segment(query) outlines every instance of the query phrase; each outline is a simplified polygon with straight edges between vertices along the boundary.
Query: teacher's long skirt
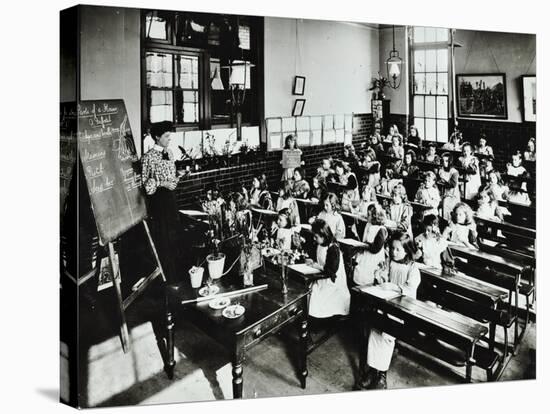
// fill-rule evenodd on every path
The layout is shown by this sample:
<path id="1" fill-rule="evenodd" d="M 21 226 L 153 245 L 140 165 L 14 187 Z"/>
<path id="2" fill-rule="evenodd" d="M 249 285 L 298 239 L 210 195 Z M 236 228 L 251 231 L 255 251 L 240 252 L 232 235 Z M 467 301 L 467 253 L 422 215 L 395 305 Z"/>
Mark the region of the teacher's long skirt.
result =
<path id="1" fill-rule="evenodd" d="M 149 213 L 152 223 L 152 234 L 156 249 L 165 275 L 168 283 L 174 283 L 179 281 L 176 271 L 176 256 L 177 248 L 176 244 L 177 214 L 176 202 L 174 192 L 164 188 L 158 188 L 154 194 L 149 197 Z"/>

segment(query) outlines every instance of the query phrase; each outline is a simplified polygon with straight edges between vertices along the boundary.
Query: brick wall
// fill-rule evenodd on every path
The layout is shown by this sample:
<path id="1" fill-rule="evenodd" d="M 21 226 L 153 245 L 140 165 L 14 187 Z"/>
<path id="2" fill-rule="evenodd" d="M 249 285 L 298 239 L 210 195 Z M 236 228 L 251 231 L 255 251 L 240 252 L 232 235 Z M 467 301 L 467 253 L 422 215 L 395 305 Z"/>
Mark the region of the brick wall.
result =
<path id="1" fill-rule="evenodd" d="M 499 170 L 503 168 L 510 159 L 511 154 L 518 150 L 524 151 L 530 137 L 536 137 L 536 124 L 532 123 L 518 123 L 491 121 L 459 119 L 459 129 L 462 131 L 464 139 L 470 141 L 472 144 L 477 145 L 480 133 L 484 132 L 487 137 L 488 145 L 492 146 L 495 154 L 495 165 Z M 448 125 L 452 128 L 451 120 Z"/>
<path id="2" fill-rule="evenodd" d="M 281 151 L 273 151 L 264 155 L 257 161 L 243 165 L 195 173 L 188 178 L 181 181 L 176 191 L 177 204 L 179 209 L 195 207 L 198 199 L 204 196 L 206 187 L 216 182 L 223 193 L 240 189 L 243 185 L 248 188 L 251 184 L 253 177 L 265 173 L 268 178 L 268 182 L 271 189 L 276 189 L 281 177 L 282 171 L 280 164 L 281 156 Z M 302 158 L 305 164 L 307 178 L 312 177 L 323 159 L 332 156 L 336 156 L 342 153 L 343 143 L 306 147 L 302 148 L 303 153 Z M 372 114 L 355 114 L 354 119 L 354 125 L 352 142 L 357 146 L 366 141 L 371 132 L 372 122 Z"/>

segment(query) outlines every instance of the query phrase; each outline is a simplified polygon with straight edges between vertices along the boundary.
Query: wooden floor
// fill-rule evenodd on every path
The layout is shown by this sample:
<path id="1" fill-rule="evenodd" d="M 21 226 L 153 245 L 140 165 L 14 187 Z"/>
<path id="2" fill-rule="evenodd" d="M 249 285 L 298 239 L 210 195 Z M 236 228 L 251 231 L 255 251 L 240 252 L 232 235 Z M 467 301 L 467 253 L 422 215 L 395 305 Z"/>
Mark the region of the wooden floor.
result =
<path id="1" fill-rule="evenodd" d="M 155 334 L 161 301 L 153 298 L 153 294 L 139 300 L 128 312 L 133 350 L 124 355 L 116 329 L 117 315 L 110 297 L 113 292 L 103 291 L 92 309 L 85 299 L 81 315 L 81 331 L 80 380 L 83 407 L 168 403 L 232 398 L 231 377 L 231 366 L 223 349 L 215 342 L 185 321 L 178 321 L 175 338 L 177 364 L 173 381 L 169 380 L 163 370 L 163 365 Z M 244 398 L 285 396 L 334 392 L 347 392 L 352 390 L 357 370 L 358 358 L 353 329 L 343 329 L 314 351 L 308 358 L 309 377 L 306 390 L 301 390 L 295 370 L 295 357 L 290 336 L 282 334 L 268 339 L 252 349 L 244 365 Z M 447 366 L 443 366 L 401 345 L 394 356 L 388 377 L 388 388 L 399 388 L 458 384 L 462 380 Z M 532 323 L 516 356 L 509 363 L 500 380 L 516 380 L 534 377 L 536 326 Z M 476 382 L 485 380 L 485 372 L 474 368 L 473 378 Z M 455 370 L 462 375 L 464 370 Z"/>

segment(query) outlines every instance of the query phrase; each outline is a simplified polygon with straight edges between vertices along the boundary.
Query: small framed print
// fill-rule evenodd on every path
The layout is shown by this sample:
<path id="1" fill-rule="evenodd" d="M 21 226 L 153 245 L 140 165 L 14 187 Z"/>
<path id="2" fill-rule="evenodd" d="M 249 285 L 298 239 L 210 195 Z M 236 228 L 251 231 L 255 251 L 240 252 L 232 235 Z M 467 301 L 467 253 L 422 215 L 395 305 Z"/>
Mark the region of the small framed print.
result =
<path id="1" fill-rule="evenodd" d="M 304 99 L 296 99 L 294 105 L 292 113 L 292 116 L 302 116 L 306 100 Z"/>
<path id="2" fill-rule="evenodd" d="M 295 76 L 294 80 L 293 93 L 295 95 L 304 95 L 306 78 L 302 76 Z"/>

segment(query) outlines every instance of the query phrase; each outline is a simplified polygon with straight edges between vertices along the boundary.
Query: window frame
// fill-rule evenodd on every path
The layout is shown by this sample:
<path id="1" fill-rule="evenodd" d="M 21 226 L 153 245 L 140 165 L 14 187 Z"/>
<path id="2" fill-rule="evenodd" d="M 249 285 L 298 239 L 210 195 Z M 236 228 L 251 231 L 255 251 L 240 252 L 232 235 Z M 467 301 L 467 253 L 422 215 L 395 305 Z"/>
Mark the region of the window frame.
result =
<path id="1" fill-rule="evenodd" d="M 447 40 L 443 41 L 427 42 L 414 43 L 414 30 L 416 26 L 412 26 L 410 31 L 409 40 L 409 82 L 410 86 L 409 101 L 411 124 L 416 126 L 414 119 L 419 118 L 424 119 L 424 124 L 422 140 L 439 143 L 438 136 L 438 130 L 437 125 L 439 120 L 445 120 L 447 123 L 447 130 L 445 131 L 446 140 L 443 142 L 447 142 L 449 133 L 450 108 L 452 96 L 451 89 L 452 85 L 451 78 L 451 61 L 452 57 L 450 40 L 452 35 L 451 29 L 446 29 L 448 32 Z M 447 49 L 447 91 L 446 95 L 437 93 L 437 85 L 436 88 L 436 93 L 430 94 L 415 94 L 415 73 L 422 73 L 426 76 L 430 72 L 436 75 L 436 85 L 437 83 L 437 73 L 446 73 L 437 69 L 437 50 Z M 415 51 L 420 50 L 432 50 L 436 52 L 436 66 L 434 71 L 415 72 Z M 414 104 L 415 96 L 430 97 L 435 97 L 435 112 L 434 117 L 426 117 L 426 101 L 424 98 L 424 107 L 423 116 L 415 117 L 415 106 Z M 437 117 L 437 97 L 447 97 L 446 117 L 442 118 Z M 433 141 L 426 137 L 425 119 L 433 119 L 435 122 L 435 136 Z M 441 28 L 426 26 L 420 26 L 426 28 L 441 29 Z"/>
<path id="2" fill-rule="evenodd" d="M 176 131 L 209 130 L 227 128 L 234 128 L 236 121 L 230 112 L 230 122 L 213 123 L 211 105 L 212 100 L 210 86 L 210 58 L 218 58 L 223 62 L 223 58 L 242 59 L 249 61 L 255 65 L 251 73 L 252 90 L 247 90 L 247 100 L 253 100 L 251 107 L 250 119 L 242 123 L 243 126 L 258 126 L 260 130 L 260 143 L 263 142 L 262 132 L 264 111 L 263 59 L 264 55 L 263 51 L 264 21 L 262 17 L 248 16 L 241 16 L 226 14 L 200 13 L 177 11 L 162 11 L 167 17 L 167 33 L 170 40 L 146 39 L 146 17 L 149 12 L 160 11 L 153 9 L 142 9 L 140 19 L 141 107 L 142 142 L 149 127 L 149 118 L 147 96 L 148 89 L 156 89 L 147 87 L 147 77 L 146 56 L 148 52 L 173 54 L 173 87 L 169 88 L 173 95 L 173 123 Z M 250 50 L 242 49 L 242 56 L 230 56 L 224 55 L 225 50 L 218 46 L 197 47 L 193 45 L 184 45 L 178 44 L 178 25 L 184 17 L 190 15 L 205 16 L 209 15 L 224 16 L 234 19 L 238 17 L 250 28 Z M 192 55 L 198 57 L 199 83 L 198 91 L 199 95 L 199 118 L 197 123 L 178 123 L 176 113 L 176 90 L 186 90 L 179 87 L 176 70 L 176 59 L 178 55 Z"/>

